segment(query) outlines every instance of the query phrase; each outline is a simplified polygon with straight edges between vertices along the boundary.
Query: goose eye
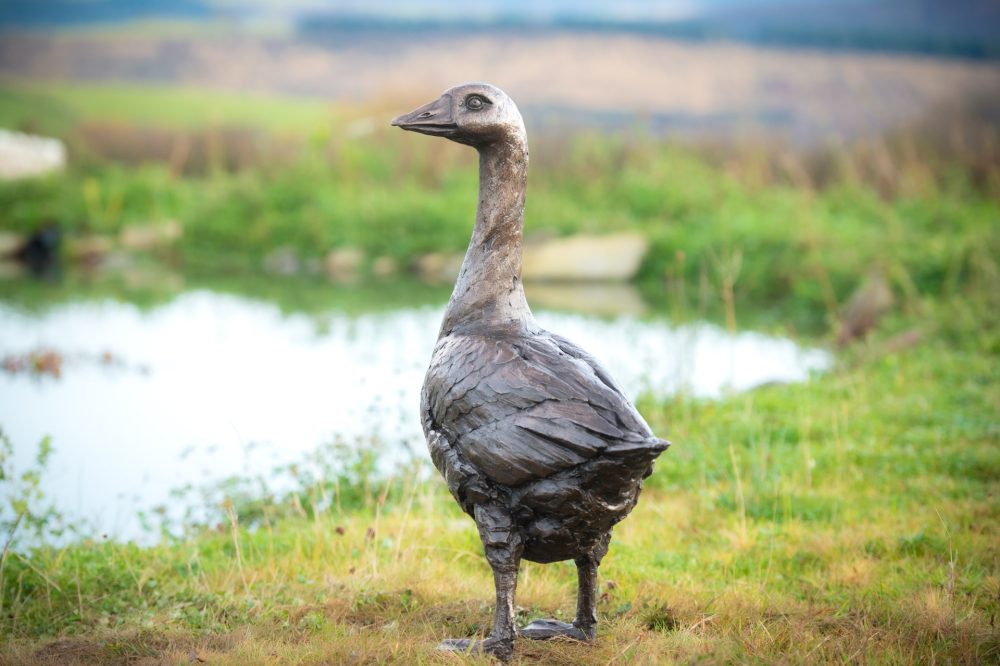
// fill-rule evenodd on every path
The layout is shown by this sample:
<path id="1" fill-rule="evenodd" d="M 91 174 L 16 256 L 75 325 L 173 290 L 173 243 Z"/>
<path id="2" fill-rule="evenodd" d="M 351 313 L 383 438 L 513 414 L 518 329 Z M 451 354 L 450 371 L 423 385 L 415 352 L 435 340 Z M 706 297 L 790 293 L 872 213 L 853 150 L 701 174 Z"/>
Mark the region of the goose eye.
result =
<path id="1" fill-rule="evenodd" d="M 479 110 L 483 108 L 484 104 L 484 99 L 477 95 L 472 95 L 466 99 L 465 103 L 467 108 L 471 110 Z"/>

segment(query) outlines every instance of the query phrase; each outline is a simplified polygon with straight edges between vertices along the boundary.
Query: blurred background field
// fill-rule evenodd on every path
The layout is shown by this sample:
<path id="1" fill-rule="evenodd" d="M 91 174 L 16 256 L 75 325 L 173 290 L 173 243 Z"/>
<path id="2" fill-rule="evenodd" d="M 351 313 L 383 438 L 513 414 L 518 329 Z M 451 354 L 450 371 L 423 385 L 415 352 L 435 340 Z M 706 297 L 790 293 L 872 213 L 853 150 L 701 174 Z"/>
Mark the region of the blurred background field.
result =
<path id="1" fill-rule="evenodd" d="M 1000 659 L 1000 502 L 1000 392 L 1000 12 L 993 2 L 802 1 L 511 3 L 125 2 L 14 2 L 0 12 L 0 340 L 1 658 L 14 663 L 246 663 L 438 662 L 432 648 L 441 635 L 481 632 L 490 608 L 477 597 L 488 581 L 471 521 L 463 521 L 426 463 L 416 415 L 416 391 L 471 227 L 476 201 L 476 157 L 468 148 L 404 134 L 387 122 L 462 80 L 487 80 L 507 90 L 523 112 L 532 146 L 526 221 L 526 290 L 540 321 L 593 349 L 636 398 L 653 427 L 676 443 L 658 464 L 638 511 L 616 532 L 600 609 L 606 625 L 596 646 L 524 645 L 516 658 L 528 663 L 855 661 L 984 663 Z M 571 569 L 529 566 L 521 585 L 521 619 L 570 611 Z"/>

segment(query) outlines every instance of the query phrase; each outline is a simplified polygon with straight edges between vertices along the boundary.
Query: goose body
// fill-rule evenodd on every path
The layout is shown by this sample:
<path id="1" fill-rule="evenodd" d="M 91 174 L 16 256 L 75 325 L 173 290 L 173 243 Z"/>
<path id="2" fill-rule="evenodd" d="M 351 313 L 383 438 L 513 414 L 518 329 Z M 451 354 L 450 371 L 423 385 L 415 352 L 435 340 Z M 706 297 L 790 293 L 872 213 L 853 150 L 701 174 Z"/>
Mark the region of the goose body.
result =
<path id="1" fill-rule="evenodd" d="M 458 650 L 479 649 L 509 659 L 515 635 L 540 639 L 562 636 L 585 640 L 595 637 L 596 571 L 608 547 L 612 528 L 636 505 L 643 479 L 651 473 L 653 462 L 670 444 L 656 436 L 598 360 L 567 339 L 541 329 L 530 312 L 521 283 L 521 243 L 528 158 L 527 139 L 520 113 L 507 95 L 492 85 L 477 83 L 450 88 L 439 99 L 394 120 L 392 125 L 434 136 L 441 136 L 476 147 L 480 155 L 480 196 L 472 238 L 446 311 L 422 390 L 421 419 L 432 459 L 461 508 L 474 518 L 494 574 L 497 597 L 493 631 L 484 641 L 446 640 L 441 648 Z M 541 619 L 518 631 L 513 627 L 513 602 L 520 559 L 544 563 L 572 559 L 579 569 L 578 612 L 573 624 Z"/>
<path id="2" fill-rule="evenodd" d="M 523 544 L 522 558 L 543 563 L 577 558 L 591 553 L 635 504 L 642 479 L 650 473 L 653 460 L 666 448 L 666 443 L 652 436 L 649 427 L 594 358 L 566 339 L 537 328 L 517 331 L 488 330 L 447 335 L 438 341 L 423 388 L 424 422 L 432 459 L 464 511 L 475 518 L 477 504 L 497 502 L 507 510 Z"/>

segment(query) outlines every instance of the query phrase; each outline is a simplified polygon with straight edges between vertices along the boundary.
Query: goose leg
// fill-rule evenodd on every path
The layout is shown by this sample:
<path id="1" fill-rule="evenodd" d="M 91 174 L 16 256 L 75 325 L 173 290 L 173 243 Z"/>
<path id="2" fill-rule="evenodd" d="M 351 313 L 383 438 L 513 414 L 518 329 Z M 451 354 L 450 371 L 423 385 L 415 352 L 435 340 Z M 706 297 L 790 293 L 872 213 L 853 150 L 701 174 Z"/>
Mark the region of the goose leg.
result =
<path id="1" fill-rule="evenodd" d="M 520 635 L 528 639 L 545 640 L 559 636 L 584 641 L 593 640 L 596 636 L 597 571 L 600 563 L 607 551 L 610 535 L 609 533 L 592 552 L 575 560 L 578 572 L 578 593 L 576 617 L 571 625 L 554 619 L 541 619 L 533 621 L 519 631 Z"/>
<path id="2" fill-rule="evenodd" d="M 599 564 L 592 555 L 576 560 L 578 571 L 578 597 L 576 617 L 573 623 L 574 628 L 583 634 L 587 640 L 593 640 L 596 636 L 596 628 L 597 572 Z"/>
<path id="3" fill-rule="evenodd" d="M 496 594 L 496 605 L 493 628 L 489 637 L 480 641 L 469 639 L 446 639 L 439 646 L 440 650 L 463 652 L 486 652 L 504 661 L 509 660 L 513 655 L 513 643 L 517 632 L 514 625 L 514 599 L 523 543 L 513 524 L 508 512 L 498 505 L 476 505 L 475 518 L 484 546 L 485 553 L 493 571 Z"/>

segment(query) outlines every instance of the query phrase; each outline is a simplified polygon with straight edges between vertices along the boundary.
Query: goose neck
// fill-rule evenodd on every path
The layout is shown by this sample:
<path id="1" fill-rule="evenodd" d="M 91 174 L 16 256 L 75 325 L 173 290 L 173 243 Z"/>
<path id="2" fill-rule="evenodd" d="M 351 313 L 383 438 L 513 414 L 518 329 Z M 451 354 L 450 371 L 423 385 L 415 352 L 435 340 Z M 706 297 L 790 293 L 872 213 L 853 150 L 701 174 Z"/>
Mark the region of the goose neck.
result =
<path id="1" fill-rule="evenodd" d="M 475 226 L 443 324 L 441 334 L 445 335 L 458 328 L 495 327 L 523 328 L 531 319 L 521 283 L 521 261 L 524 206 L 528 164 L 527 143 L 522 129 L 481 148 L 479 163 L 479 195 Z"/>

